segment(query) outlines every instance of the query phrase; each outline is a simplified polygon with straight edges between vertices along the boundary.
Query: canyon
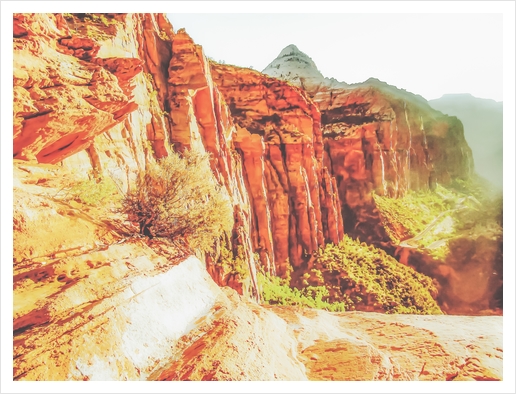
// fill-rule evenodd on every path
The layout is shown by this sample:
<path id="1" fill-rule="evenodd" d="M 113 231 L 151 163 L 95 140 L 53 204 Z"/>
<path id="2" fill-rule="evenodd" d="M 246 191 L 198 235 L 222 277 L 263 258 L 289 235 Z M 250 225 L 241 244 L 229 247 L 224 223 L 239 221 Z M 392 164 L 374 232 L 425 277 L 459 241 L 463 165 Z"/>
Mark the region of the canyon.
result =
<path id="1" fill-rule="evenodd" d="M 503 352 L 500 296 L 502 281 L 501 238 L 477 238 L 467 245 L 457 242 L 448 260 L 438 261 L 417 249 L 401 248 L 391 234 L 407 239 L 402 226 L 394 227 L 376 198 L 401 199 L 413 192 L 432 192 L 473 176 L 473 159 L 459 119 L 437 112 L 421 97 L 373 79 L 354 86 L 322 77 L 311 59 L 291 44 L 263 72 L 210 61 L 184 30 L 175 31 L 163 14 L 15 14 L 13 22 L 13 79 L 14 107 L 13 132 L 14 206 L 13 217 L 13 337 L 14 380 L 501 380 Z M 291 280 L 297 286 L 313 269 L 318 251 L 326 245 L 339 244 L 346 236 L 380 249 L 439 284 L 443 312 L 476 316 L 398 315 L 360 311 L 335 313 L 293 306 L 263 305 L 259 274 Z M 192 251 L 185 239 L 165 240 L 145 237 L 117 205 L 145 169 L 171 154 L 194 150 L 210 153 L 209 166 L 213 179 L 232 206 L 233 230 L 216 240 L 212 251 Z M 77 184 L 100 185 L 111 182 L 114 190 L 101 203 L 87 204 L 77 192 Z M 245 263 L 243 270 L 228 269 L 221 261 L 224 249 Z M 461 259 L 465 252 L 478 269 L 472 271 Z M 465 294 L 456 310 L 451 300 Z"/>

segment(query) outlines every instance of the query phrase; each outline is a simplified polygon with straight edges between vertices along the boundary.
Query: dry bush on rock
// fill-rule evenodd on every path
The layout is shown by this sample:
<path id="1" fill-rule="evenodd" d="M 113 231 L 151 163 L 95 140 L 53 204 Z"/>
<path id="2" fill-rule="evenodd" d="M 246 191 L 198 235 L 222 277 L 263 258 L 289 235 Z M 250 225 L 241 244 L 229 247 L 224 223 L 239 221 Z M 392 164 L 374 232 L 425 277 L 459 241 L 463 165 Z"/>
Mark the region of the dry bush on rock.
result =
<path id="1" fill-rule="evenodd" d="M 233 212 L 231 202 L 214 178 L 209 165 L 209 158 L 207 154 L 194 151 L 185 151 L 181 156 L 174 154 L 162 159 L 156 164 L 150 164 L 144 173 L 140 174 L 134 188 L 127 193 L 123 203 L 123 212 L 128 214 L 131 220 L 140 224 L 140 234 L 152 237 L 160 237 L 172 239 L 179 237 L 184 237 L 192 248 L 196 248 L 206 251 L 212 247 L 215 239 L 225 232 L 231 231 L 233 224 Z"/>

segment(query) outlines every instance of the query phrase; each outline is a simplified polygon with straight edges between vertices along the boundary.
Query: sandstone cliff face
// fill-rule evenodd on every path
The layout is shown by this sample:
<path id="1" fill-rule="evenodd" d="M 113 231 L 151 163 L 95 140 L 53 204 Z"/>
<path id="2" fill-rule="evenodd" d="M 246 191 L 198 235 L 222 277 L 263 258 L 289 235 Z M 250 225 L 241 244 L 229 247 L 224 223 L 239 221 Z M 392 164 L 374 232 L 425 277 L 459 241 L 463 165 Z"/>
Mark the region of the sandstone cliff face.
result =
<path id="1" fill-rule="evenodd" d="M 171 141 L 175 150 L 198 149 L 209 152 L 211 156 L 211 168 L 219 184 L 224 186 L 234 205 L 234 218 L 235 224 L 230 242 L 234 255 L 239 249 L 243 251 L 245 260 L 249 262 L 249 270 L 251 281 L 251 291 L 257 296 L 255 265 L 251 240 L 251 218 L 250 203 L 244 180 L 242 164 L 239 156 L 233 153 L 233 139 L 235 128 L 224 100 L 212 79 L 210 68 L 200 46 L 196 45 L 184 31 L 179 31 L 174 40 L 171 60 L 168 71 L 168 93 L 166 105 L 170 112 L 172 127 Z M 242 292 L 241 284 L 239 280 L 223 273 L 211 256 L 207 256 L 207 268 L 218 283 L 222 285 L 230 285 Z"/>
<path id="2" fill-rule="evenodd" d="M 289 263 L 295 269 L 301 267 L 306 258 L 327 242 L 337 243 L 342 237 L 343 231 L 335 180 L 323 163 L 322 136 L 320 126 L 320 114 L 317 108 L 302 90 L 249 69 L 213 64 L 212 69 L 214 79 L 225 98 L 237 127 L 237 132 L 234 138 L 235 147 L 242 157 L 245 177 L 253 208 L 253 230 L 255 250 L 260 253 L 262 262 L 270 260 L 270 271 L 281 276 L 286 274 Z"/>
<path id="3" fill-rule="evenodd" d="M 407 191 L 434 188 L 436 183 L 449 184 L 452 179 L 469 177 L 473 169 L 472 153 L 465 140 L 462 124 L 456 118 L 445 116 L 431 108 L 423 98 L 399 89 L 372 78 L 363 83 L 351 85 L 324 78 L 310 58 L 293 45 L 285 48 L 279 55 L 263 72 L 289 82 L 306 90 L 321 112 L 321 126 L 325 151 L 324 164 L 336 178 L 346 233 L 389 250 L 389 241 L 381 225 L 376 207 L 372 198 L 372 192 L 393 197 L 402 197 Z"/>
<path id="4" fill-rule="evenodd" d="M 392 197 L 402 197 L 408 190 L 424 190 L 433 189 L 437 183 L 447 185 L 455 178 L 466 179 L 471 175 L 473 162 L 470 149 L 464 138 L 462 124 L 455 118 L 445 117 L 433 110 L 422 100 L 410 99 L 410 94 L 391 95 L 389 87 L 374 83 L 370 86 L 335 90 L 316 94 L 314 100 L 321 110 L 325 145 L 330 161 L 329 166 L 337 180 L 340 198 L 343 203 L 343 214 L 347 232 L 365 241 L 380 243 L 386 239 L 384 234 L 378 231 L 378 217 L 371 196 L 371 192 Z"/>
<path id="5" fill-rule="evenodd" d="M 21 14 L 15 16 L 14 53 L 15 126 L 14 131 L 14 158 L 54 164 L 62 161 L 65 166 L 77 169 L 77 177 L 85 177 L 88 171 L 98 175 L 107 170 L 126 187 L 129 179 L 150 160 L 165 156 L 169 148 L 169 127 L 163 113 L 162 103 L 150 92 L 161 85 L 153 86 L 150 76 L 154 75 L 156 81 L 163 81 L 163 63 L 168 63 L 166 47 L 170 48 L 170 37 L 158 34 L 161 27 L 167 29 L 163 17 L 150 15 L 111 15 L 103 22 L 82 16 L 67 16 L 67 20 L 60 14 Z M 156 58 L 150 59 L 150 52 Z"/>
<path id="6" fill-rule="evenodd" d="M 96 177 L 112 177 L 124 192 L 147 164 L 168 155 L 172 149 L 179 151 L 187 147 L 212 153 L 212 169 L 219 184 L 224 186 L 234 205 L 235 227 L 229 243 L 233 250 L 242 249 L 250 265 L 251 283 L 246 285 L 248 291 L 256 293 L 252 247 L 250 239 L 250 209 L 241 171 L 240 157 L 231 153 L 230 146 L 234 127 L 223 100 L 213 84 L 201 50 L 184 32 L 176 36 L 165 16 L 157 14 L 118 14 L 98 16 L 94 14 L 56 15 L 45 14 L 15 16 L 14 46 L 15 59 L 14 89 L 15 93 L 14 158 L 42 163 L 59 163 L 77 172 L 77 178 Z M 208 255 L 209 270 L 220 285 L 230 285 L 243 291 L 240 280 L 220 271 Z"/>

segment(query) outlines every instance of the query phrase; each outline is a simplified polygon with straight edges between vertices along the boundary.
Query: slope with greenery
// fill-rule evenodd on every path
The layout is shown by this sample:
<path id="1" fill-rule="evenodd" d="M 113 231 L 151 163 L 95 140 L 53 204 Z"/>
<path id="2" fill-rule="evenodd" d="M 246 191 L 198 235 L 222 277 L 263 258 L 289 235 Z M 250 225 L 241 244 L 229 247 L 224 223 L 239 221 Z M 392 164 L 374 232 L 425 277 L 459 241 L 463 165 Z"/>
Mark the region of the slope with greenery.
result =
<path id="1" fill-rule="evenodd" d="M 493 194 L 486 183 L 480 177 L 473 177 L 467 181 L 459 180 L 453 181 L 449 187 L 438 185 L 435 191 L 428 191 L 410 192 L 402 198 L 396 199 L 377 195 L 373 196 L 376 205 L 380 212 L 382 223 L 394 245 L 403 245 L 424 250 L 432 257 L 443 261 L 449 253 L 449 245 L 451 241 L 463 237 L 476 238 L 482 235 L 490 237 L 500 237 L 502 233 L 502 198 Z"/>
<path id="2" fill-rule="evenodd" d="M 430 278 L 415 271 L 401 264 L 382 250 L 351 239 L 347 236 L 338 245 L 328 244 L 317 253 L 311 269 L 298 279 L 299 288 L 289 286 L 290 280 L 259 274 L 263 302 L 270 304 L 295 305 L 333 311 L 357 310 L 393 313 L 426 314 L 442 314 L 441 310 L 432 296 L 436 296 L 437 291 Z"/>

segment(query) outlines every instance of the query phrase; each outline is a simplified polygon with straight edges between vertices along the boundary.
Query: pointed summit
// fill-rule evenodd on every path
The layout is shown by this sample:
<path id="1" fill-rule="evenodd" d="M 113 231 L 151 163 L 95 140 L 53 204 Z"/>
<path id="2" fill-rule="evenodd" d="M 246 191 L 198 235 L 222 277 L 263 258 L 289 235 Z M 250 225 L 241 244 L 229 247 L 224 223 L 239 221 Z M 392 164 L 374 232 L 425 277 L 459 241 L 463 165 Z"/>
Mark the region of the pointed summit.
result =
<path id="1" fill-rule="evenodd" d="M 340 83 L 333 79 L 325 78 L 318 69 L 315 63 L 308 55 L 303 52 L 294 44 L 290 44 L 281 51 L 280 53 L 262 72 L 272 77 L 288 81 L 295 85 L 304 89 L 310 94 L 314 93 L 322 88 L 336 85 Z"/>
<path id="2" fill-rule="evenodd" d="M 302 54 L 306 56 L 305 54 L 298 49 L 296 45 L 292 44 L 290 44 L 282 50 L 278 56 L 278 58 L 292 54 L 298 54 L 298 53 Z"/>

